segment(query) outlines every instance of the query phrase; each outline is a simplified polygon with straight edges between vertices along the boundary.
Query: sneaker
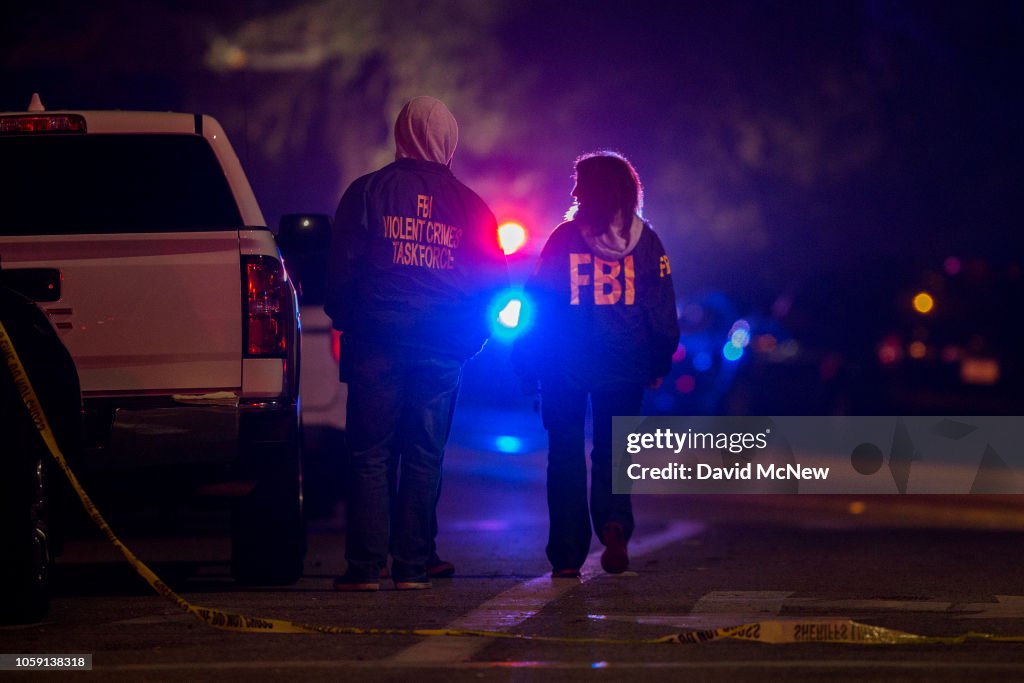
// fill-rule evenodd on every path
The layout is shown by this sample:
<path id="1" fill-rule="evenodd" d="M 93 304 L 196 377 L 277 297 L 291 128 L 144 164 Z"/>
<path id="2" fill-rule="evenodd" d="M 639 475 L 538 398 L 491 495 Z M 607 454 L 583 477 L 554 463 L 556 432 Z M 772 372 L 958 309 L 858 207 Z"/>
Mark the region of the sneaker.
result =
<path id="1" fill-rule="evenodd" d="M 453 563 L 440 559 L 435 552 L 428 561 L 426 567 L 426 573 L 429 578 L 448 578 L 454 576 L 455 572 L 455 568 Z"/>
<path id="2" fill-rule="evenodd" d="M 562 579 L 578 579 L 581 577 L 581 573 L 579 569 L 573 569 L 554 569 L 551 574 L 551 578 Z"/>
<path id="3" fill-rule="evenodd" d="M 432 588 L 432 584 L 429 580 L 417 581 L 405 581 L 395 580 L 395 589 L 400 591 L 411 590 L 423 590 Z"/>
<path id="4" fill-rule="evenodd" d="M 620 574 L 628 569 L 629 561 L 624 531 L 621 524 L 614 522 L 609 522 L 604 525 L 602 532 L 602 539 L 606 547 L 601 557 L 601 566 L 608 574 Z"/>
<path id="5" fill-rule="evenodd" d="M 371 592 L 379 590 L 380 586 L 378 581 L 358 579 L 348 575 L 334 578 L 333 587 L 335 591 L 346 592 Z"/>

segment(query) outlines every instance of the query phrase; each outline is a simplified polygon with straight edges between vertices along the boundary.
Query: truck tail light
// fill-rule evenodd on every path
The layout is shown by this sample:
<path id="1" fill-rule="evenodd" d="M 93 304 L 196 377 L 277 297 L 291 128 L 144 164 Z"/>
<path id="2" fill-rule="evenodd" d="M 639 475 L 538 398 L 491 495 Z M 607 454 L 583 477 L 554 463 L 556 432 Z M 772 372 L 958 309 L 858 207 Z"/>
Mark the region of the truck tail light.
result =
<path id="1" fill-rule="evenodd" d="M 330 349 L 332 358 L 336 364 L 340 364 L 341 354 L 341 335 L 342 333 L 337 330 L 331 329 L 330 333 L 331 344 Z"/>
<path id="2" fill-rule="evenodd" d="M 0 135 L 7 135 L 41 133 L 87 133 L 85 118 L 80 115 L 68 114 L 31 114 L 29 115 L 17 115 L 0 117 Z"/>
<path id="3" fill-rule="evenodd" d="M 267 256 L 248 256 L 243 262 L 243 322 L 245 353 L 249 356 L 274 357 L 286 357 L 292 340 L 290 322 L 294 316 L 291 290 L 287 282 L 287 275 L 280 261 Z"/>

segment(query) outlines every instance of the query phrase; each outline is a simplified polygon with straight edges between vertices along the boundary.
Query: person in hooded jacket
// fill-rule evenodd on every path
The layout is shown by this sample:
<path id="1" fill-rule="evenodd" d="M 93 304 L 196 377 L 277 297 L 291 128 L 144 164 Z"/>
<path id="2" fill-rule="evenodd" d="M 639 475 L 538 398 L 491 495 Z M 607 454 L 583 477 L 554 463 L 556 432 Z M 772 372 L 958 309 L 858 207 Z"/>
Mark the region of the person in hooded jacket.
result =
<path id="1" fill-rule="evenodd" d="M 507 265 L 498 241 L 496 219 L 483 200 L 455 177 L 449 167 L 459 138 L 456 120 L 441 100 L 420 96 L 406 103 L 395 122 L 396 161 L 353 182 L 343 194 L 337 210 L 329 253 L 328 288 L 325 309 L 345 341 L 341 379 L 348 382 L 347 435 L 350 452 L 347 483 L 346 573 L 333 581 L 336 591 L 378 591 L 389 553 L 392 559 L 390 573 L 398 590 L 431 588 L 427 566 L 434 559 L 435 507 L 440 488 L 441 467 L 464 363 L 481 349 L 491 331 L 487 314 L 493 299 L 508 283 Z"/>
<path id="2" fill-rule="evenodd" d="M 605 547 L 601 560 L 604 571 L 618 574 L 629 568 L 628 543 L 635 527 L 629 493 L 612 493 L 612 416 L 640 415 L 644 387 L 657 388 L 670 369 L 679 334 L 669 259 L 655 231 L 641 218 L 642 186 L 634 168 L 624 157 L 611 151 L 582 155 L 575 163 L 574 206 L 545 243 L 536 270 L 527 283 L 526 294 L 536 310 L 532 327 L 517 342 L 512 355 L 517 371 L 529 385 L 540 381 L 543 421 L 549 437 L 547 492 L 550 526 L 546 552 L 556 578 L 577 578 L 588 553 L 593 529 Z M 590 497 L 588 506 L 584 424 L 589 396 L 593 421 Z"/>

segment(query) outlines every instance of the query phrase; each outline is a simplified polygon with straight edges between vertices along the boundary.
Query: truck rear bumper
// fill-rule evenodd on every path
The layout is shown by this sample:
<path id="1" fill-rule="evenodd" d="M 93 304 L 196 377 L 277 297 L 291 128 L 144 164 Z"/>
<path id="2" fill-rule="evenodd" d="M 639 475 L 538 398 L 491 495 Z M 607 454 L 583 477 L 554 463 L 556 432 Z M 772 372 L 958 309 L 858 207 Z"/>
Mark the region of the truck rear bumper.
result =
<path id="1" fill-rule="evenodd" d="M 194 399 L 188 404 L 172 397 L 123 401 L 112 399 L 85 399 L 89 445 L 81 463 L 89 471 L 128 470 L 177 466 L 189 469 L 208 465 L 211 474 L 227 470 L 217 465 L 235 465 L 252 457 L 261 445 L 284 444 L 296 438 L 297 408 L 294 403 L 273 401 L 246 403 L 234 399 L 221 405 L 211 401 L 197 405 Z M 210 479 L 224 479 L 215 475 Z"/>

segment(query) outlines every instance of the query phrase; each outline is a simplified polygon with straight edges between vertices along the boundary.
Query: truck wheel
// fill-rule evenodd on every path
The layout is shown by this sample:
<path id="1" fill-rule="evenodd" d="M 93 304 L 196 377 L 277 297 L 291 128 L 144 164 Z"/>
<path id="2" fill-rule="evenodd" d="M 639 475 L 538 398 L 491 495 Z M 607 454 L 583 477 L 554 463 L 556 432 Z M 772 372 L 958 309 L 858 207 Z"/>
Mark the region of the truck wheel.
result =
<path id="1" fill-rule="evenodd" d="M 306 531 L 303 513 L 301 473 L 301 445 L 296 438 L 286 443 L 259 446 L 256 461 L 256 486 L 253 491 L 236 501 L 232 521 L 232 551 L 231 572 L 236 581 L 247 584 L 276 585 L 292 585 L 303 575 L 306 546 Z"/>
<path id="2" fill-rule="evenodd" d="M 45 447 L 5 368 L 0 367 L 0 451 L 4 454 L 0 464 L 0 548 L 4 549 L 4 559 L 0 564 L 0 621 L 7 623 L 30 623 L 42 619 L 48 611 L 50 599 L 50 574 L 52 558 L 47 523 L 47 492 L 44 467 Z"/>

